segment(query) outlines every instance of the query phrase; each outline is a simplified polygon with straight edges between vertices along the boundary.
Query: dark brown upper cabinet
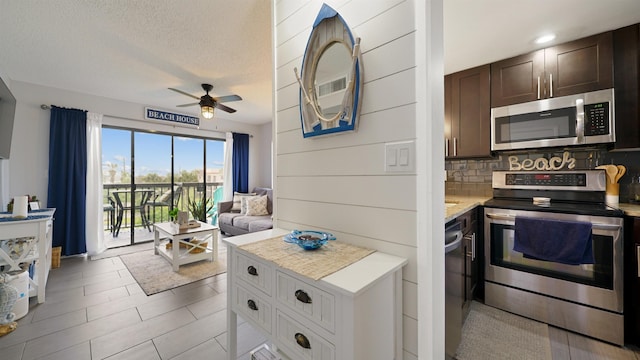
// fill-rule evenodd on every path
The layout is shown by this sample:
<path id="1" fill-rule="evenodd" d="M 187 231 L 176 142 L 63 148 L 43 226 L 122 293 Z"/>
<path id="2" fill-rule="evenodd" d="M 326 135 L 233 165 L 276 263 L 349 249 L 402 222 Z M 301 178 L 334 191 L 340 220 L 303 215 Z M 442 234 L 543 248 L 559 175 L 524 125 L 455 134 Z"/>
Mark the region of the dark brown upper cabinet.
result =
<path id="1" fill-rule="evenodd" d="M 613 31 L 614 57 L 615 105 L 616 127 L 616 141 L 614 147 L 617 150 L 640 148 L 640 67 L 640 25 L 636 24 Z"/>
<path id="2" fill-rule="evenodd" d="M 445 77 L 445 157 L 449 159 L 458 158 L 485 158 L 491 156 L 490 145 L 490 84 L 491 78 L 489 64 L 451 74 Z"/>
<path id="3" fill-rule="evenodd" d="M 491 107 L 497 107 L 542 99 L 569 95 L 604 89 L 613 88 L 613 40 L 612 31 L 600 34 L 551 47 L 497 62 L 491 64 Z"/>

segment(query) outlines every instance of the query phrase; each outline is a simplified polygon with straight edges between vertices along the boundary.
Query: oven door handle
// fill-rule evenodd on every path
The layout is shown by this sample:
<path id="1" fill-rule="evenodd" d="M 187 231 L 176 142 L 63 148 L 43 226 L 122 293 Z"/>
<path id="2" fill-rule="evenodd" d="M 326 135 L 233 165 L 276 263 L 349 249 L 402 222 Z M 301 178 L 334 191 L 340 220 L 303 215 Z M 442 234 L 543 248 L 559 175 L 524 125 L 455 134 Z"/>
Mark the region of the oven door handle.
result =
<path id="1" fill-rule="evenodd" d="M 613 231 L 620 230 L 622 226 L 621 225 L 613 224 L 596 223 L 592 223 L 592 229 L 609 231 Z M 491 213 L 487 213 L 486 216 L 491 219 L 509 221 L 515 224 L 515 220 L 516 216 L 507 214 Z"/>

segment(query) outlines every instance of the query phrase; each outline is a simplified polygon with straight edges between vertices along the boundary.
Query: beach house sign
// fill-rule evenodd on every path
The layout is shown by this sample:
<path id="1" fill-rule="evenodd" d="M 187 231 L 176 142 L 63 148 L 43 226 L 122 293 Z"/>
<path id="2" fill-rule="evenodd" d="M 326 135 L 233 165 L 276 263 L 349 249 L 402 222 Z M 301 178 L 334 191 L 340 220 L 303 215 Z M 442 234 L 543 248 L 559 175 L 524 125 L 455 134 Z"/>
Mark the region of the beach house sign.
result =
<path id="1" fill-rule="evenodd" d="M 176 113 L 145 107 L 145 119 L 150 120 L 160 120 L 172 122 L 189 125 L 199 126 L 200 117 L 196 117 L 189 115 Z"/>

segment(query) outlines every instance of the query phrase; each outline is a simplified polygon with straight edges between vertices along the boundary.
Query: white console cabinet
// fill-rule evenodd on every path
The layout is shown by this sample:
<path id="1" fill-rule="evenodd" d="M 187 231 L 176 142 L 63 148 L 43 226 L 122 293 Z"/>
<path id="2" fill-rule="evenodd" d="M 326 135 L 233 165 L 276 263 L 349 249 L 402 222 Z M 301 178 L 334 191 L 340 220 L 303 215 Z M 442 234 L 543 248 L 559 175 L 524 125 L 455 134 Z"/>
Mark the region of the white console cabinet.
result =
<path id="1" fill-rule="evenodd" d="M 55 212 L 55 208 L 51 209 L 44 209 L 37 212 L 30 212 L 29 215 L 35 217 L 22 220 L 4 221 L 0 222 L 0 265 L 9 267 L 10 271 L 16 271 L 20 269 L 19 265 L 22 263 L 35 263 L 35 269 L 32 280 L 30 277 L 30 284 L 29 297 L 37 297 L 38 304 L 45 302 L 45 289 L 51 264 L 52 233 L 53 231 L 53 216 Z M 19 257 L 15 258 L 1 243 L 8 240 L 18 238 L 27 238 L 32 236 L 35 240 L 29 244 L 23 251 Z M 0 217 L 7 217 L 12 215 L 9 213 L 2 213 Z"/>
<path id="2" fill-rule="evenodd" d="M 242 249 L 242 245 L 286 235 L 289 231 L 280 228 L 223 239 L 228 247 L 228 308 L 228 337 L 227 358 L 235 360 L 237 356 L 237 321 L 238 315 L 262 332 L 270 340 L 272 349 L 276 349 L 283 359 L 310 360 L 386 360 L 402 358 L 402 267 L 407 263 L 406 259 L 379 252 L 375 252 L 317 281 L 284 268 Z"/>

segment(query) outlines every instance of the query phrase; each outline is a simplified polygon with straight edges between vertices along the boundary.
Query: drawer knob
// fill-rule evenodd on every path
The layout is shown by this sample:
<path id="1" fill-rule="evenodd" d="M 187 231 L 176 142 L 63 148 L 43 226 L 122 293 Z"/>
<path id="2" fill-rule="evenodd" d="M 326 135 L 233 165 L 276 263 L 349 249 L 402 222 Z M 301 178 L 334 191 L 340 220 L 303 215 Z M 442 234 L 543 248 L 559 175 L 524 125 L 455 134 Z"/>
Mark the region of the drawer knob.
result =
<path id="1" fill-rule="evenodd" d="M 296 333 L 295 336 L 296 341 L 298 345 L 306 349 L 311 349 L 311 347 L 309 341 L 306 336 L 300 333 Z"/>
<path id="2" fill-rule="evenodd" d="M 248 274 L 255 276 L 259 275 L 258 274 L 257 269 L 253 266 L 249 266 L 247 269 Z"/>
<path id="3" fill-rule="evenodd" d="M 303 303 L 310 304 L 312 303 L 312 300 L 306 292 L 302 290 L 298 290 L 295 292 L 295 296 L 297 300 Z"/>
<path id="4" fill-rule="evenodd" d="M 247 304 L 250 309 L 256 311 L 258 310 L 258 308 L 255 302 L 255 301 L 250 299 L 250 300 L 247 301 Z"/>

